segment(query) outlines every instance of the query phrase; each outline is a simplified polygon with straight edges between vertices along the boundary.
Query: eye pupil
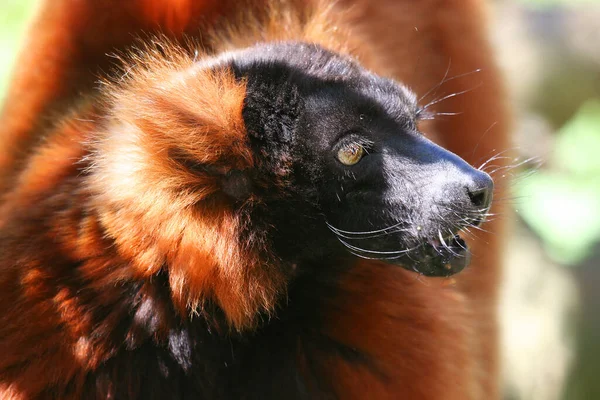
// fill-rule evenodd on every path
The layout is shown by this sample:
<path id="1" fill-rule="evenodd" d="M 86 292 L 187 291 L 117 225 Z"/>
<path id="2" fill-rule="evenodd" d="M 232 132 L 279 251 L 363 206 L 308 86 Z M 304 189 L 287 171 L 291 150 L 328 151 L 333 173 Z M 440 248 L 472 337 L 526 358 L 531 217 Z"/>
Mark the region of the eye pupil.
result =
<path id="1" fill-rule="evenodd" d="M 357 163 L 364 156 L 365 152 L 364 148 L 362 145 L 355 143 L 351 143 L 341 148 L 338 152 L 337 157 L 340 162 L 345 165 L 353 165 Z"/>

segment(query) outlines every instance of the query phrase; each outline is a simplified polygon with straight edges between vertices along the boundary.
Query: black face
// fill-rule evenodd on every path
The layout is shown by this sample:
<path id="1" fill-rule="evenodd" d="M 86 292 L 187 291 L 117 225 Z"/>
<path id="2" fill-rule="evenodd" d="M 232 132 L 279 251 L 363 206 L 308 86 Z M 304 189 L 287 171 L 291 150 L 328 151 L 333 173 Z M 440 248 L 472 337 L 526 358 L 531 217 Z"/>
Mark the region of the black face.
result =
<path id="1" fill-rule="evenodd" d="M 480 224 L 490 205 L 494 183 L 488 175 L 469 166 L 466 162 L 423 137 L 416 128 L 418 109 L 414 95 L 401 85 L 368 72 L 351 60 L 313 45 L 292 43 L 258 47 L 235 54 L 229 61 L 237 75 L 248 80 L 248 89 L 244 117 L 259 164 L 259 179 L 267 179 L 271 184 L 255 185 L 267 207 L 261 216 L 274 226 L 274 243 L 282 258 L 317 257 L 341 251 L 363 258 L 383 260 L 429 276 L 447 276 L 461 271 L 470 262 L 466 243 L 456 233 L 463 227 Z"/>

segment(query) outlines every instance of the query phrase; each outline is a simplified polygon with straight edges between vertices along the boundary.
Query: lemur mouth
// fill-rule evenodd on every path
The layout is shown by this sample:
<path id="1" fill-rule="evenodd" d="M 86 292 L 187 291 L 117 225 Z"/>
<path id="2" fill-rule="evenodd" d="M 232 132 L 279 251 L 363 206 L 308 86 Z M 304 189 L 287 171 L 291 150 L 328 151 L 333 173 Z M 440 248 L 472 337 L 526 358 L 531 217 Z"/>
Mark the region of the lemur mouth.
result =
<path id="1" fill-rule="evenodd" d="M 471 254 L 465 241 L 459 235 L 454 235 L 449 237 L 429 240 L 425 243 L 406 254 L 406 256 L 398 260 L 404 268 L 417 272 L 426 276 L 439 277 L 445 277 L 453 275 L 462 271 L 470 262 Z"/>
<path id="2" fill-rule="evenodd" d="M 338 236 L 338 240 L 354 255 L 361 258 L 384 261 L 390 264 L 397 265 L 426 276 L 439 277 L 447 277 L 458 273 L 467 267 L 471 260 L 471 253 L 465 241 L 458 234 L 453 234 L 446 238 L 442 237 L 427 240 L 411 248 L 402 250 L 389 250 L 395 241 L 388 231 L 382 230 L 366 233 L 371 235 L 366 237 L 357 235 L 350 236 L 353 232 L 340 230 L 329 225 L 330 229 Z"/>
<path id="3" fill-rule="evenodd" d="M 407 249 L 397 250 L 392 250 L 397 244 L 397 236 L 394 235 L 396 226 L 389 228 L 366 232 L 356 232 L 341 230 L 328 224 L 329 228 L 335 233 L 341 243 L 354 255 L 361 258 L 384 261 L 390 264 L 397 265 L 426 276 L 435 277 L 447 277 L 460 272 L 470 264 L 471 254 L 466 243 L 461 237 L 454 233 L 445 238 L 439 234 L 438 238 L 429 239 Z"/>

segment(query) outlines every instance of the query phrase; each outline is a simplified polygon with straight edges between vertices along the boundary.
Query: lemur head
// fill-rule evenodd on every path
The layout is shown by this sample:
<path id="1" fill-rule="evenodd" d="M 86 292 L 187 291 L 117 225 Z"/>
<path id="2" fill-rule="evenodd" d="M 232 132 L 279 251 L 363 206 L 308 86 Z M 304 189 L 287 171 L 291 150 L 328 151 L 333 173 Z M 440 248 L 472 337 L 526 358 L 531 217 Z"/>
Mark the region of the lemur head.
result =
<path id="1" fill-rule="evenodd" d="M 106 230 L 142 273 L 151 273 L 162 267 L 168 270 L 173 291 L 180 294 L 182 307 L 200 307 L 207 297 L 215 301 L 235 325 L 243 325 L 257 310 L 270 308 L 289 281 L 303 266 L 335 261 L 351 263 L 356 257 L 381 260 L 430 276 L 449 276 L 462 270 L 469 262 L 468 249 L 456 233 L 466 226 L 480 224 L 490 205 L 493 186 L 491 177 L 425 138 L 417 128 L 420 111 L 415 95 L 400 83 L 372 74 L 352 59 L 309 43 L 283 42 L 261 45 L 182 64 L 152 62 L 113 94 L 112 121 L 94 147 L 92 184 L 103 208 L 101 213 Z"/>
<path id="2" fill-rule="evenodd" d="M 493 184 L 488 174 L 473 168 L 457 156 L 426 139 L 417 129 L 420 111 L 415 95 L 399 83 L 373 74 L 347 58 L 313 45 L 288 43 L 261 46 L 236 54 L 230 61 L 236 76 L 248 80 L 243 116 L 257 164 L 256 174 L 285 182 L 278 190 L 268 186 L 259 196 L 269 203 L 275 241 L 287 257 L 321 257 L 342 245 L 346 251 L 360 257 L 384 260 L 429 276 L 446 276 L 459 272 L 469 263 L 466 243 L 455 234 L 466 225 L 480 224 L 491 203 Z M 336 247 L 332 242 L 333 237 L 339 242 Z"/>

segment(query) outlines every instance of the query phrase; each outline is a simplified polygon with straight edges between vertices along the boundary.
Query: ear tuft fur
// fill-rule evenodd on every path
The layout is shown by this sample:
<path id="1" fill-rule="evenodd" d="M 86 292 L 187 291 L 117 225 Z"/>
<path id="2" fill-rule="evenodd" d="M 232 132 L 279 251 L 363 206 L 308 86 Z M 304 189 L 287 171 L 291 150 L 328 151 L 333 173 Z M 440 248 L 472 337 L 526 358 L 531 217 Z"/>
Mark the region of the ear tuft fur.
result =
<path id="1" fill-rule="evenodd" d="M 182 313 L 202 313 L 208 302 L 216 303 L 223 311 L 231 326 L 242 329 L 252 326 L 260 313 L 272 311 L 286 283 L 281 269 L 263 260 L 270 259 L 264 237 L 255 234 L 250 241 L 242 239 L 242 232 L 247 228 L 244 213 L 234 208 L 225 197 L 241 200 L 247 197 L 251 185 L 246 172 L 255 166 L 242 117 L 246 83 L 236 79 L 226 66 L 207 67 L 203 64 L 196 64 L 184 50 L 174 45 L 161 45 L 143 51 L 150 55 L 146 58 L 132 57 L 127 72 L 118 83 L 107 83 L 111 107 L 104 127 L 91 145 L 89 185 L 93 193 L 95 207 L 104 230 L 115 242 L 121 255 L 132 263 L 138 276 L 151 277 L 166 265 L 174 303 Z"/>

